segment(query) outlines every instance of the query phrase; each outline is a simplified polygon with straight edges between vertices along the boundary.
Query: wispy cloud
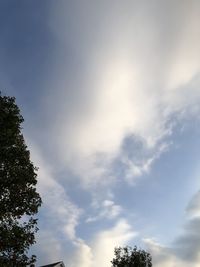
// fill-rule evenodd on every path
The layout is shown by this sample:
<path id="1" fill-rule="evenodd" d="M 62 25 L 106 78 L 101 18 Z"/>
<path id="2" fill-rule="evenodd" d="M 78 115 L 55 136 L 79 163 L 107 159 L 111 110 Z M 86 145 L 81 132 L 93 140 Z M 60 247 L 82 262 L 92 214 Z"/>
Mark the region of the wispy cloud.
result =
<path id="1" fill-rule="evenodd" d="M 65 162 L 80 178 L 84 186 L 89 187 L 95 184 L 106 184 L 109 180 L 113 181 L 113 176 L 109 176 L 109 169 L 113 161 L 120 156 L 121 147 L 126 137 L 132 134 L 137 138 L 142 139 L 147 150 L 151 149 L 152 155 L 138 166 L 134 161 L 126 165 L 131 169 L 126 173 L 133 173 L 133 176 L 139 176 L 148 171 L 160 153 L 159 151 L 166 137 L 172 134 L 173 128 L 177 120 L 189 115 L 198 115 L 199 109 L 198 104 L 200 100 L 199 81 L 200 64 L 198 59 L 200 39 L 196 33 L 200 23 L 197 11 L 199 4 L 195 1 L 191 4 L 185 2 L 181 7 L 179 1 L 165 3 L 164 7 L 157 1 L 151 6 L 147 3 L 117 4 L 111 7 L 103 2 L 99 10 L 96 5 L 91 5 L 88 12 L 76 5 L 69 6 L 80 19 L 79 24 L 84 30 L 84 36 L 77 26 L 75 19 L 64 15 L 67 10 L 68 3 L 55 4 L 60 17 L 50 24 L 61 45 L 59 47 L 65 55 L 65 46 L 70 42 L 71 31 L 76 41 L 76 45 L 74 49 L 77 53 L 73 60 L 82 60 L 77 70 L 74 78 L 68 79 L 69 66 L 64 55 L 63 64 L 56 65 L 56 70 L 51 70 L 56 74 L 48 86 L 50 94 L 49 99 L 50 103 L 59 102 L 59 106 L 55 107 L 50 113 L 57 118 L 52 138 L 58 133 L 59 137 L 54 143 L 59 149 L 58 153 Z M 59 88 L 56 98 L 51 92 L 54 88 Z M 71 28 L 66 30 L 68 19 L 72 21 Z M 162 16 L 158 14 L 166 14 Z"/>
<path id="2" fill-rule="evenodd" d="M 133 231 L 131 227 L 126 220 L 122 219 L 117 221 L 113 227 L 102 230 L 96 233 L 90 241 L 90 246 L 84 244 L 80 244 L 80 246 L 77 246 L 77 254 L 75 253 L 70 262 L 71 266 L 90 267 L 90 266 L 105 267 L 110 266 L 110 262 L 114 255 L 114 246 L 122 246 L 133 239 L 137 234 L 137 233 Z"/>
<path id="3" fill-rule="evenodd" d="M 193 154 L 187 162 L 183 162 L 181 152 L 174 155 L 172 150 L 177 144 L 177 132 L 184 132 L 188 125 L 199 124 L 200 115 L 200 34 L 199 1 L 171 1 L 146 0 L 136 1 L 117 1 L 113 3 L 104 0 L 100 1 L 51 1 L 41 9 L 33 3 L 34 8 L 21 5 L 22 9 L 12 8 L 12 16 L 5 12 L 4 16 L 12 19 L 8 26 L 8 20 L 3 21 L 7 26 L 2 35 L 4 40 L 0 46 L 0 54 L 3 59 L 0 63 L 3 70 L 0 74 L 2 87 L 11 87 L 11 94 L 19 97 L 25 119 L 25 136 L 31 140 L 28 144 L 33 162 L 39 167 L 38 178 L 38 188 L 43 199 L 43 204 L 40 214 L 37 250 L 42 261 L 56 261 L 61 258 L 73 266 L 89 267 L 98 266 L 109 266 L 115 246 L 130 243 L 138 231 L 143 238 L 142 229 L 136 230 L 130 218 L 132 213 L 139 222 L 138 213 L 145 207 L 146 201 L 140 205 L 140 201 L 144 199 L 150 203 L 157 201 L 160 206 L 157 212 L 153 204 L 149 204 L 150 209 L 145 216 L 146 223 L 144 227 L 153 229 L 154 225 L 149 225 L 151 215 L 157 217 L 156 225 L 167 223 L 159 220 L 159 211 L 166 212 L 166 206 L 173 201 L 168 198 L 169 192 L 178 193 L 180 184 L 176 178 L 187 174 L 186 165 L 192 164 Z M 170 267 L 198 267 L 199 253 L 199 193 L 198 191 L 186 209 L 187 222 L 181 232 L 168 247 L 154 242 L 151 236 L 146 242 L 152 250 L 155 266 Z M 166 178 L 164 171 L 172 168 L 171 161 L 175 161 L 173 172 L 169 172 L 171 176 Z M 170 162 L 164 170 L 164 157 L 168 153 Z M 172 209 L 172 221 L 180 215 Z M 138 185 L 138 179 L 146 177 L 145 183 Z M 184 146 L 190 139 L 188 135 L 180 145 Z M 176 195 L 186 195 L 186 189 L 183 185 L 183 192 Z M 192 176 L 191 181 L 194 190 L 196 182 Z M 177 212 L 181 199 L 179 204 L 173 202 Z M 151 172 L 154 167 L 159 169 L 156 173 Z M 40 10 L 35 17 L 33 10 Z M 18 34 L 23 24 L 22 35 Z M 159 188 L 165 188 L 160 193 Z M 165 196 L 161 194 L 166 189 Z"/>
<path id="4" fill-rule="evenodd" d="M 40 225 L 41 234 L 39 234 L 37 240 L 39 248 L 37 252 L 42 259 L 39 259 L 45 262 L 50 260 L 55 261 L 63 255 L 63 248 L 60 241 L 60 237 L 62 236 L 62 243 L 68 242 L 77 243 L 76 228 L 79 222 L 80 217 L 83 211 L 70 199 L 65 190 L 63 186 L 58 182 L 54 176 L 53 171 L 49 165 L 45 162 L 41 156 L 39 149 L 30 141 L 30 145 L 32 153 L 32 158 L 35 164 L 39 167 L 38 176 L 38 190 L 41 196 L 43 201 L 41 213 L 42 213 L 42 222 Z M 52 253 L 52 247 L 54 248 Z"/>
<path id="5" fill-rule="evenodd" d="M 86 219 L 86 222 L 94 222 L 100 219 L 114 219 L 119 216 L 122 210 L 122 208 L 120 205 L 116 205 L 113 200 L 107 199 L 100 204 L 99 206 L 98 202 L 96 203 L 94 203 L 94 201 L 92 206 L 95 208 L 95 212 L 99 213 L 95 216 L 91 216 Z"/>

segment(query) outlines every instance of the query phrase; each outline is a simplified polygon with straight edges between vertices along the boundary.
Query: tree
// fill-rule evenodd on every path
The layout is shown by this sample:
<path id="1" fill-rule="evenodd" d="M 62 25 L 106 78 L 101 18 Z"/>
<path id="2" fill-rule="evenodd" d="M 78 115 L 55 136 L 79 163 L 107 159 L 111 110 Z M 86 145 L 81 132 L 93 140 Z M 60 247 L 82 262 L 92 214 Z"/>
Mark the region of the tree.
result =
<path id="1" fill-rule="evenodd" d="M 30 159 L 30 155 L 21 132 L 21 123 L 23 122 L 23 118 L 17 105 L 16 105 L 14 97 L 2 96 L 0 92 L 0 266 L 9 267 L 22 267 L 32 265 L 36 260 L 36 255 L 29 256 L 28 253 L 30 246 L 35 243 L 35 234 L 38 230 L 37 225 L 37 219 L 33 216 L 37 213 L 41 203 L 40 195 L 36 192 L 37 176 L 36 172 L 37 168 L 33 164 Z"/>
<path id="2" fill-rule="evenodd" d="M 144 250 L 137 249 L 136 245 L 134 248 L 132 248 L 127 246 L 125 247 L 121 247 L 115 248 L 114 255 L 115 253 L 115 257 L 111 262 L 113 267 L 152 267 L 152 262 L 151 264 L 152 259 L 150 254 Z"/>

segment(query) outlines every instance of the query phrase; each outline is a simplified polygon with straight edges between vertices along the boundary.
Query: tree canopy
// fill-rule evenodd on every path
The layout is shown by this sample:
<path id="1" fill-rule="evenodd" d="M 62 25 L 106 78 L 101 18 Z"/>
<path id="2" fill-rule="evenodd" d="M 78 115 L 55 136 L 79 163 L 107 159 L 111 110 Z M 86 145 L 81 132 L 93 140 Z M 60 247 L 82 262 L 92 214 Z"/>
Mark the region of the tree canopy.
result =
<path id="1" fill-rule="evenodd" d="M 136 246 L 133 248 L 127 246 L 125 247 L 121 247 L 115 248 L 114 255 L 115 253 L 115 258 L 111 261 L 112 265 L 112 267 L 152 267 L 152 259 L 150 253 L 149 253 L 144 250 L 138 249 Z"/>
<path id="2" fill-rule="evenodd" d="M 37 219 L 33 216 L 37 213 L 41 203 L 41 199 L 36 190 L 37 179 L 36 168 L 30 160 L 30 153 L 25 143 L 23 135 L 21 131 L 21 126 L 23 119 L 14 97 L 4 96 L 3 97 L 0 92 L 0 184 L 1 188 L 0 193 L 0 266 L 11 267 L 32 265 L 36 259 L 35 255 L 29 256 L 28 251 L 31 245 L 35 243 L 35 234 L 38 229 L 37 226 Z"/>

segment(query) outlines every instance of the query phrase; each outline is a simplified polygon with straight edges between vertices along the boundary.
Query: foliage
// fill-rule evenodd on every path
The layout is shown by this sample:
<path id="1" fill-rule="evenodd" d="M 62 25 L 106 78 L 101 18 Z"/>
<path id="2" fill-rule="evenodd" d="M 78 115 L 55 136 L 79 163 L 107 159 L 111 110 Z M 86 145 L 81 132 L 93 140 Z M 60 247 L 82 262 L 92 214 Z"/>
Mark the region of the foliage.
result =
<path id="1" fill-rule="evenodd" d="M 136 247 L 136 246 L 133 248 L 127 246 L 125 247 L 121 247 L 115 248 L 114 254 L 115 252 L 115 257 L 111 262 L 113 267 L 152 267 L 152 262 L 151 264 L 152 259 L 150 254 L 144 250 L 141 250 Z"/>
<path id="2" fill-rule="evenodd" d="M 0 184 L 1 188 L 0 193 L 0 266 L 11 267 L 21 266 L 20 267 L 30 265 L 35 262 L 36 258 L 34 255 L 28 257 L 28 251 L 30 246 L 35 243 L 35 237 L 34 235 L 38 229 L 37 226 L 37 220 L 33 217 L 38 211 L 38 209 L 41 204 L 41 199 L 39 195 L 36 191 L 37 176 L 36 172 L 36 168 L 30 160 L 30 155 L 21 132 L 21 123 L 23 122 L 23 118 L 17 105 L 16 105 L 14 97 L 2 96 L 0 92 Z"/>

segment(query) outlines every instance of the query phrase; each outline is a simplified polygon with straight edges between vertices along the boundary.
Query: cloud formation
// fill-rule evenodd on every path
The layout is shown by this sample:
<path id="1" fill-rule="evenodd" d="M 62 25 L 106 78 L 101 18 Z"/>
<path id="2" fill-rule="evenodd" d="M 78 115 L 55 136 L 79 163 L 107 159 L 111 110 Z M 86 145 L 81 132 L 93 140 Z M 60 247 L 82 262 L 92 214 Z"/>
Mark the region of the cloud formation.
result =
<path id="1" fill-rule="evenodd" d="M 83 244 L 81 246 L 77 246 L 77 251 L 70 261 L 71 266 L 90 267 L 96 266 L 99 267 L 105 267 L 110 266 L 110 262 L 114 255 L 114 246 L 122 246 L 124 245 L 135 237 L 137 233 L 133 231 L 131 227 L 126 220 L 122 219 L 118 220 L 114 226 L 105 230 L 99 231 L 93 238 L 90 242 L 90 246 Z M 69 262 L 69 260 L 66 261 Z"/>
<path id="2" fill-rule="evenodd" d="M 75 39 L 74 56 L 71 62 L 72 66 L 79 60 L 75 76 L 68 78 L 71 72 L 69 64 L 64 56 L 63 64 L 56 65 L 55 73 L 60 72 L 48 87 L 50 91 L 49 101 L 55 101 L 53 88 L 59 88 L 56 99 L 59 104 L 53 111 L 57 116 L 53 136 L 57 135 L 56 147 L 59 147 L 59 153 L 61 158 L 80 178 L 84 186 L 89 187 L 97 184 L 106 184 L 114 179 L 108 170 L 116 158 L 120 158 L 120 153 L 125 139 L 132 134 L 136 140 L 142 140 L 144 148 L 152 153 L 147 159 L 143 158 L 138 166 L 134 161 L 127 165 L 129 180 L 134 181 L 134 177 L 142 174 L 151 168 L 165 143 L 165 138 L 171 135 L 178 119 L 182 120 L 190 114 L 190 116 L 197 116 L 199 112 L 200 93 L 199 89 L 200 81 L 199 72 L 200 68 L 199 59 L 199 51 L 200 39 L 197 33 L 200 23 L 198 13 L 199 3 L 195 1 L 191 3 L 177 1 L 159 2 L 154 0 L 152 6 L 144 0 L 139 3 L 117 3 L 113 6 L 108 5 L 103 0 L 101 5 L 96 4 L 86 5 L 70 5 L 70 9 L 79 19 L 78 23 L 72 15 L 66 16 L 69 4 L 64 2 L 56 4 L 54 9 L 60 15 L 50 24 L 60 44 L 59 48 L 65 56 L 65 48 Z M 66 28 L 70 21 L 70 27 Z M 80 31 L 82 27 L 84 34 Z"/>
<path id="3" fill-rule="evenodd" d="M 52 10 L 54 20 L 50 20 L 50 27 L 59 45 L 55 54 L 63 59 L 59 62 L 55 59 L 55 66 L 48 75 L 49 80 L 46 84 L 49 96 L 45 103 L 46 112 L 54 124 L 50 126 L 49 137 L 57 159 L 80 180 L 82 188 L 88 190 L 95 199 L 97 194 L 104 195 L 97 198 L 99 202 L 94 213 L 87 216 L 86 221 L 93 223 L 108 216 L 108 206 L 112 212 L 109 215 L 114 218 L 119 218 L 121 207 L 108 197 L 116 180 L 117 175 L 113 166 L 116 161 L 124 172 L 123 179 L 130 184 L 136 184 L 138 177 L 149 173 L 153 165 L 170 147 L 174 130 L 178 124 L 184 125 L 188 118 L 192 120 L 199 119 L 200 85 L 200 38 L 198 33 L 200 25 L 198 1 L 186 2 L 175 1 L 131 2 L 117 2 L 113 6 L 102 0 L 100 4 L 95 3 L 77 5 L 61 2 L 54 4 Z M 78 223 L 79 212 L 72 212 L 72 217 L 65 226 L 65 232 L 73 241 L 80 257 L 73 256 L 74 265 L 94 266 L 94 259 L 103 266 L 107 266 L 111 256 L 111 252 L 103 249 L 107 247 L 115 246 L 118 239 L 128 241 L 131 236 L 129 223 L 123 221 L 116 225 L 113 229 L 100 231 L 90 240 L 91 244 L 76 236 L 75 229 Z M 199 239 L 195 237 L 199 230 L 199 218 L 189 220 L 182 236 L 176 239 L 173 248 L 156 244 L 151 241 L 150 246 L 154 258 L 155 266 L 172 267 L 182 266 L 186 267 L 198 265 L 198 257 Z M 129 152 L 132 144 L 141 143 L 134 156 Z M 190 204 L 188 209 L 196 214 L 198 207 L 196 200 L 194 204 Z M 72 56 L 66 54 L 70 49 Z M 189 261 L 182 256 L 188 256 Z M 57 88 L 56 97 L 54 88 Z M 104 254 L 106 259 L 101 259 Z M 125 145 L 128 138 L 128 146 Z"/>
<path id="4" fill-rule="evenodd" d="M 197 267 L 199 266 L 200 256 L 200 237 L 199 233 L 200 229 L 200 218 L 199 214 L 200 210 L 199 201 L 198 196 L 199 198 L 199 191 L 193 198 L 189 204 L 188 208 L 185 210 L 187 211 L 186 215 L 188 218 L 186 223 L 181 234 L 178 235 L 174 241 L 171 247 L 166 247 L 161 245 L 150 239 L 143 240 L 148 246 L 153 256 L 154 267 L 160 266 L 169 267 L 177 266 L 175 267 L 193 267 L 191 266 Z M 190 215 L 192 210 L 192 216 Z"/>
<path id="5" fill-rule="evenodd" d="M 40 213 L 40 229 L 37 246 L 38 257 L 44 264 L 62 259 L 71 266 L 90 267 L 96 266 L 107 267 L 112 259 L 114 246 L 120 245 L 133 244 L 137 233 L 139 239 L 148 236 L 146 241 L 153 255 L 155 267 L 198 267 L 199 257 L 199 209 L 200 195 L 198 191 L 186 209 L 187 222 L 172 244 L 164 245 L 154 242 L 153 235 L 146 235 L 161 222 L 164 236 L 166 223 L 159 213 L 161 209 L 172 217 L 172 226 L 181 213 L 175 215 L 180 203 L 173 203 L 176 211 L 167 209 L 165 205 L 171 205 L 170 192 L 177 193 L 183 181 L 176 178 L 187 174 L 187 166 L 193 161 L 193 157 L 186 162 L 182 162 L 182 150 L 174 156 L 173 152 L 169 155 L 167 163 L 161 160 L 177 145 L 177 133 L 183 131 L 189 125 L 191 129 L 196 121 L 199 125 L 200 104 L 200 34 L 199 1 L 160 0 L 122 1 L 117 0 L 114 4 L 105 0 L 99 1 L 61 1 L 48 2 L 48 8 L 44 5 L 37 14 L 23 5 L 23 20 L 18 13 L 4 31 L 5 42 L 0 49 L 0 53 L 3 57 L 2 70 L 0 74 L 2 87 L 12 87 L 12 94 L 20 97 L 24 111 L 28 111 L 28 118 L 24 133 L 29 139 L 31 153 L 33 161 L 39 168 L 38 187 L 43 199 L 43 206 Z M 162 170 L 172 169 L 171 161 L 176 163 L 168 178 Z M 148 181 L 139 186 L 138 179 L 148 175 Z M 151 171 L 154 166 L 159 168 L 151 177 Z M 150 222 L 154 216 L 158 220 L 153 226 Z M 178 195 L 187 195 L 185 187 Z M 32 28 L 38 41 L 32 42 L 33 33 Z M 136 211 L 145 216 L 143 228 L 142 218 Z M 9 14 L 5 12 L 5 17 L 14 18 Z M 45 23 L 41 9 L 45 11 Z M 23 24 L 22 35 L 18 34 Z M 19 11 L 14 8 L 12 15 Z M 9 61 L 9 67 L 3 63 Z M 13 38 L 18 41 L 16 46 Z M 180 144 L 184 147 L 185 140 Z M 191 184 L 195 183 L 191 177 Z"/>
<path id="6" fill-rule="evenodd" d="M 98 212 L 98 215 L 89 217 L 86 220 L 86 222 L 92 222 L 96 221 L 100 219 L 113 219 L 119 216 L 122 210 L 121 206 L 120 205 L 116 205 L 113 200 L 107 199 L 100 204 L 99 206 L 99 203 L 95 201 L 92 206 L 93 206 L 96 212 Z"/>
<path id="7" fill-rule="evenodd" d="M 96 232 L 90 240 L 85 240 L 78 236 L 76 228 L 81 221 L 81 216 L 84 211 L 82 210 L 70 200 L 63 186 L 57 181 L 53 175 L 51 168 L 47 166 L 39 153 L 39 150 L 34 146 L 31 147 L 32 157 L 36 165 L 41 166 L 38 175 L 39 179 L 38 188 L 43 200 L 42 215 L 43 213 L 43 221 L 40 227 L 40 233 L 37 238 L 37 246 L 35 249 L 41 264 L 52 261 L 53 262 L 58 259 L 62 259 L 73 267 L 78 266 L 82 267 L 107 266 L 112 258 L 115 245 L 116 246 L 125 244 L 137 235 L 137 233 L 133 231 L 129 223 L 122 217 L 117 220 L 112 227 L 105 228 Z M 100 219 L 104 219 L 107 217 L 113 219 L 119 216 L 122 208 L 113 201 L 108 199 L 102 202 L 100 206 L 99 206 L 98 202 L 94 203 L 95 209 L 99 214 L 95 217 L 90 217 L 86 220 L 89 222 L 93 222 Z M 68 243 L 68 251 L 66 247 Z"/>

